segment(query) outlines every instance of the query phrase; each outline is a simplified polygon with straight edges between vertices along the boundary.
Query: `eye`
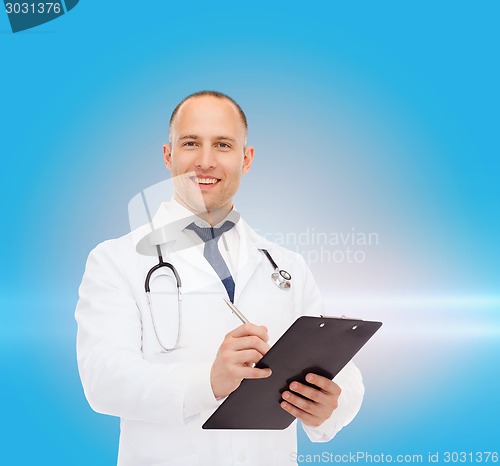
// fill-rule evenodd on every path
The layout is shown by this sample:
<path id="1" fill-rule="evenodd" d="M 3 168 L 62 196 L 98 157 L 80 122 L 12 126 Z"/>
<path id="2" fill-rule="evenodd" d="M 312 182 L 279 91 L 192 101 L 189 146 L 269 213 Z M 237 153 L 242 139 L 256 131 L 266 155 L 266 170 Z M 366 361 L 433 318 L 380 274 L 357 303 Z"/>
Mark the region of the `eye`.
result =
<path id="1" fill-rule="evenodd" d="M 196 146 L 196 142 L 194 141 L 187 141 L 182 144 L 183 147 L 194 147 Z"/>
<path id="2" fill-rule="evenodd" d="M 222 142 L 218 142 L 216 145 L 217 148 L 226 149 L 230 149 L 231 147 L 228 143 Z"/>

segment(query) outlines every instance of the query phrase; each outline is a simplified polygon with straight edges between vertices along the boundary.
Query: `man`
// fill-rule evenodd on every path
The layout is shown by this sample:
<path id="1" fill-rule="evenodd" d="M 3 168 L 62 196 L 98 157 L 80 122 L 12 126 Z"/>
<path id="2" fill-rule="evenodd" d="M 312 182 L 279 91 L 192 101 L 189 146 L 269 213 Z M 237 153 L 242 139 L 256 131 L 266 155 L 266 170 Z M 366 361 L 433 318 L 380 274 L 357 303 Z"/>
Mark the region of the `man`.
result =
<path id="1" fill-rule="evenodd" d="M 164 145 L 165 164 L 172 173 L 175 198 L 161 206 L 155 217 L 153 231 L 136 244 L 134 234 L 100 244 L 90 255 L 82 284 L 77 308 L 79 369 L 88 401 L 96 411 L 121 417 L 121 431 L 118 464 L 123 465 L 290 465 L 296 451 L 296 422 L 283 431 L 207 431 L 200 427 L 225 398 L 246 378 L 265 378 L 271 375 L 270 369 L 257 369 L 254 365 L 297 317 L 304 314 L 319 315 L 323 309 L 318 289 L 302 258 L 260 237 L 237 215 L 233 201 L 243 175 L 251 169 L 255 148 L 246 145 L 247 121 L 242 109 L 228 96 L 207 90 L 189 96 L 178 105 L 171 116 L 169 144 Z M 364 394 L 359 370 L 350 362 L 333 381 L 315 374 L 307 374 L 307 380 L 314 388 L 294 381 L 282 395 L 281 407 L 302 421 L 305 430 L 312 441 L 328 441 L 357 414 Z M 291 274 L 293 283 L 290 289 L 279 289 L 270 278 L 273 269 L 260 249 L 268 249 L 274 261 Z M 223 297 L 234 302 L 252 323 L 240 324 L 224 303 Z M 164 287 L 156 294 L 144 292 L 144 277 L 155 278 Z M 155 264 L 158 259 L 147 254 L 165 256 L 175 269 L 161 271 Z M 182 309 L 175 290 L 182 283 Z"/>

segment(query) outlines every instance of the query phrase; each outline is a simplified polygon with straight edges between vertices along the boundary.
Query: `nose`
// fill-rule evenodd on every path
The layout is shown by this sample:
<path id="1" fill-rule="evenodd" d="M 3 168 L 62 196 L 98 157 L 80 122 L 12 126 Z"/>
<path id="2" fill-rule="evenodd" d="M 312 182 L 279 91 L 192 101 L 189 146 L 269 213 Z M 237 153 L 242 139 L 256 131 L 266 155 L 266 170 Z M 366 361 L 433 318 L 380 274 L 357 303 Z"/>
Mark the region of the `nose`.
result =
<path id="1" fill-rule="evenodd" d="M 203 146 L 199 152 L 198 151 L 198 156 L 196 162 L 196 167 L 202 169 L 211 169 L 215 168 L 217 164 L 216 160 L 216 156 L 211 146 Z"/>

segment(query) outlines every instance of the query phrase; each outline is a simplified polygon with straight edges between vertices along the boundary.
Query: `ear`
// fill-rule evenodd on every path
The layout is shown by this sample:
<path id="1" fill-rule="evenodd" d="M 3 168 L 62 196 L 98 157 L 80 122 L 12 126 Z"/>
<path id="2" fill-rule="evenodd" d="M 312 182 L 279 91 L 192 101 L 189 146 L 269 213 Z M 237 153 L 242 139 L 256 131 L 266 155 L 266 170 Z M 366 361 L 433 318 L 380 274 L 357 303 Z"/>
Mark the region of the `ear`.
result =
<path id="1" fill-rule="evenodd" d="M 170 170 L 171 168 L 171 148 L 170 144 L 164 144 L 163 147 L 163 156 L 166 167 Z"/>
<path id="2" fill-rule="evenodd" d="M 250 169 L 251 168 L 254 157 L 254 148 L 251 146 L 249 146 L 245 148 L 244 153 L 243 165 L 242 169 L 242 173 L 247 173 Z"/>

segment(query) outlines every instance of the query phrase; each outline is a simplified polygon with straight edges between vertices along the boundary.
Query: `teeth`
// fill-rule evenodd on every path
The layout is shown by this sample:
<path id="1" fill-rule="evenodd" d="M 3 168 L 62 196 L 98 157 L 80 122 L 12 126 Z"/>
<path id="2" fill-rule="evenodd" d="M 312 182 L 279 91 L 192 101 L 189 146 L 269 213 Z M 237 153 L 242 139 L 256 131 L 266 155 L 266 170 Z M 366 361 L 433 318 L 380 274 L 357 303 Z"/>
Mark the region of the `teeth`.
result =
<path id="1" fill-rule="evenodd" d="M 194 181 L 200 184 L 215 184 L 218 180 L 214 178 L 202 178 L 194 177 Z"/>

